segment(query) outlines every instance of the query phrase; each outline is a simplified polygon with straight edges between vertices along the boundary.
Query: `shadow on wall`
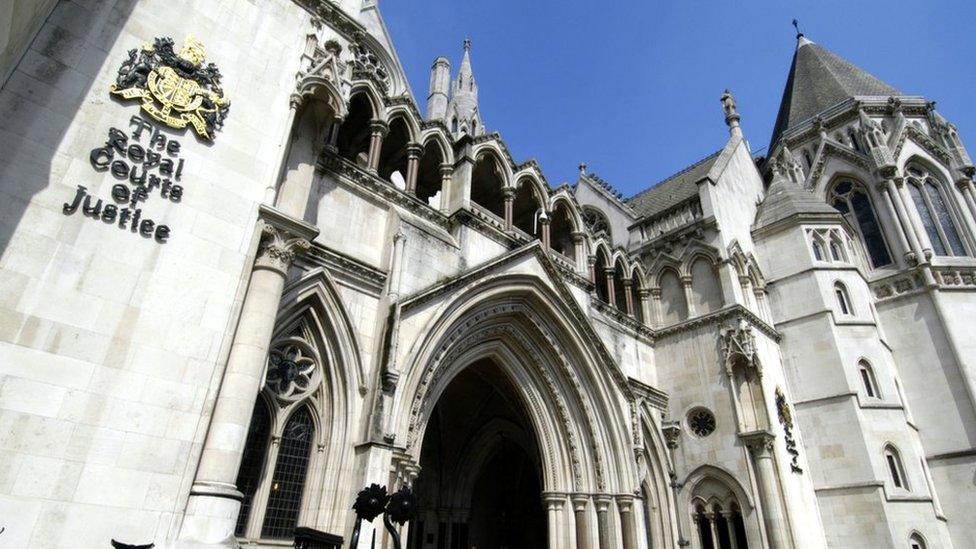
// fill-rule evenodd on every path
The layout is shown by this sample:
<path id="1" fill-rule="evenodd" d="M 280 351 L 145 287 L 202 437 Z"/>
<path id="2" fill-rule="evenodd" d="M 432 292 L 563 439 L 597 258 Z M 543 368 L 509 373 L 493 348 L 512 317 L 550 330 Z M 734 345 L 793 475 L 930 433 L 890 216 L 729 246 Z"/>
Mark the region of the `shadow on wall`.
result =
<path id="1" fill-rule="evenodd" d="M 50 186 L 63 185 L 65 193 L 54 193 L 65 200 L 72 195 L 74 184 L 64 180 L 72 160 L 86 160 L 88 151 L 58 150 L 71 139 L 68 133 L 72 124 L 92 115 L 81 110 L 85 101 L 137 0 L 83 2 L 71 0 L 62 0 L 57 4 L 0 92 L 0 150 L 4 159 L 0 164 L 0 261 L 2 261 L 28 206 L 42 190 Z M 48 211 L 40 219 L 49 220 L 32 231 L 39 236 L 63 240 L 63 235 L 45 232 L 46 227 L 60 227 L 61 204 L 53 198 L 40 205 Z M 104 140 L 103 135 L 92 135 L 89 140 L 94 148 Z M 36 244 L 32 239 L 25 246 Z M 104 100 L 109 101 L 106 88 Z"/>

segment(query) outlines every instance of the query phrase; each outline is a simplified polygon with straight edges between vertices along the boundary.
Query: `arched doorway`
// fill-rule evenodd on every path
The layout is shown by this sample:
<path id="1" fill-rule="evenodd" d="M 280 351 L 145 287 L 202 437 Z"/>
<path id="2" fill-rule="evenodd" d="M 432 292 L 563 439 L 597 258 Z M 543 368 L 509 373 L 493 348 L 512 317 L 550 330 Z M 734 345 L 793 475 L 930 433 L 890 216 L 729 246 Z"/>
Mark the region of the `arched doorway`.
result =
<path id="1" fill-rule="evenodd" d="M 476 361 L 459 373 L 448 385 L 437 401 L 427 425 L 420 455 L 420 473 L 415 485 L 420 503 L 418 517 L 411 529 L 408 547 L 447 549 L 537 548 L 546 546 L 546 515 L 542 500 L 542 467 L 538 443 L 526 410 L 511 380 L 493 359 L 485 358 Z"/>

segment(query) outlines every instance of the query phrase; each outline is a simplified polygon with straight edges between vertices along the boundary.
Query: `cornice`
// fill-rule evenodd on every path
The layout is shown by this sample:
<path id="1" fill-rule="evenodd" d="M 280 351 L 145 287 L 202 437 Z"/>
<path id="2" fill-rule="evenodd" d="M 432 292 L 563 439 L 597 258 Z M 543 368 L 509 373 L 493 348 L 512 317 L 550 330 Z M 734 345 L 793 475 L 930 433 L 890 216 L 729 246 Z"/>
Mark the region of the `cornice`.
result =
<path id="1" fill-rule="evenodd" d="M 648 344 L 653 345 L 654 341 L 654 334 L 653 330 L 632 317 L 599 299 L 591 299 L 591 305 L 594 309 L 610 319 L 622 329 L 629 332 L 643 341 Z"/>
<path id="2" fill-rule="evenodd" d="M 653 407 L 662 412 L 667 412 L 669 397 L 667 393 L 631 377 L 628 377 L 628 382 L 631 389 L 637 397 L 642 399 Z"/>
<path id="3" fill-rule="evenodd" d="M 711 313 L 690 319 L 680 323 L 653 331 L 657 340 L 713 324 L 718 324 L 731 318 L 740 318 L 744 320 L 768 337 L 777 342 L 781 340 L 782 336 L 775 328 L 767 323 L 741 304 L 736 303 Z"/>
<path id="4" fill-rule="evenodd" d="M 340 274 L 377 294 L 381 293 L 389 274 L 368 264 L 317 242 L 313 242 L 311 249 L 296 261 L 299 266 L 316 267 L 322 267 L 332 272 Z"/>

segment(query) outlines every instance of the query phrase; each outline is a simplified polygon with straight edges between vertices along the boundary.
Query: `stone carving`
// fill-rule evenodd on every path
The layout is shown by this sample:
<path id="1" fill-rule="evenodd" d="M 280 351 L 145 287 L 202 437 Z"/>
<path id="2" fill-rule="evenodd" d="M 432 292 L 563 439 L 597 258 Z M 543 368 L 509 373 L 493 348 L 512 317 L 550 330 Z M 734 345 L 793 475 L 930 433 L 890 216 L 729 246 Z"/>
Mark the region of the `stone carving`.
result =
<path id="1" fill-rule="evenodd" d="M 122 98 L 139 100 L 143 111 L 156 120 L 176 129 L 182 129 L 190 125 L 203 140 L 212 141 L 214 132 L 221 128 L 229 110 L 230 102 L 225 96 L 220 84 L 221 73 L 212 62 L 204 66 L 205 50 L 199 41 L 189 35 L 178 53 L 174 49 L 174 41 L 169 37 L 156 38 L 153 44 L 146 43 L 139 49 L 133 49 L 128 52 L 129 57 L 120 68 L 115 82 L 110 88 L 110 93 Z"/>
<path id="2" fill-rule="evenodd" d="M 762 371 L 756 352 L 755 338 L 752 325 L 740 317 L 735 327 L 724 329 L 720 334 L 723 363 L 727 374 L 731 376 L 733 366 L 741 364 L 754 369 L 761 377 Z"/>
<path id="3" fill-rule="evenodd" d="M 277 398 L 287 401 L 297 400 L 316 388 L 320 377 L 317 358 L 314 349 L 306 342 L 299 338 L 288 338 L 277 342 L 273 345 L 269 353 L 267 371 L 265 378 L 266 385 Z"/>
<path id="4" fill-rule="evenodd" d="M 798 464 L 799 451 L 797 449 L 797 444 L 793 435 L 793 423 L 792 414 L 784 394 L 777 386 L 775 393 L 775 398 L 777 413 L 781 426 L 783 427 L 787 453 L 791 455 L 791 461 L 790 465 L 791 469 L 794 473 L 802 474 L 803 470 Z"/>
<path id="5" fill-rule="evenodd" d="M 265 222 L 261 230 L 261 239 L 258 254 L 255 263 L 255 268 L 263 268 L 278 271 L 284 276 L 292 264 L 297 254 L 305 253 L 311 248 L 311 244 L 307 239 L 300 237 L 294 237 L 282 229 Z"/>

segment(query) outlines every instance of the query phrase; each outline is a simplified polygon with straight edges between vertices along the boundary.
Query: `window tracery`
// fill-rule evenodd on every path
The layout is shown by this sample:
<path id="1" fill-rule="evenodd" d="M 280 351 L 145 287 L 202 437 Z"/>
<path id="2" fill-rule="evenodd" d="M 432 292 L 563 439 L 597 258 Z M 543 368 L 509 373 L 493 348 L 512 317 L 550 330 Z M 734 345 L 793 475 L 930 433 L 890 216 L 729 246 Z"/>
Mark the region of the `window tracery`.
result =
<path id="1" fill-rule="evenodd" d="M 611 233 L 608 219 L 604 214 L 595 208 L 591 207 L 583 207 L 582 215 L 584 223 L 590 231 L 594 238 L 598 238 L 603 234 L 612 245 Z"/>
<path id="2" fill-rule="evenodd" d="M 696 435 L 703 438 L 708 436 L 713 433 L 716 428 L 716 419 L 714 415 L 710 410 L 703 408 L 697 408 L 688 413 L 688 424 L 691 431 Z"/>
<path id="3" fill-rule="evenodd" d="M 936 255 L 945 256 L 949 255 L 960 256 L 968 255 L 955 224 L 952 214 L 949 210 L 943 193 L 941 180 L 936 177 L 920 165 L 912 165 L 907 168 L 908 175 L 909 191 L 917 211 Z"/>
<path id="4" fill-rule="evenodd" d="M 827 201 L 836 209 L 846 216 L 859 233 L 860 237 L 866 248 L 873 268 L 878 268 L 891 264 L 892 260 L 871 200 L 866 190 L 860 185 L 848 180 L 843 180 L 834 186 Z"/>

